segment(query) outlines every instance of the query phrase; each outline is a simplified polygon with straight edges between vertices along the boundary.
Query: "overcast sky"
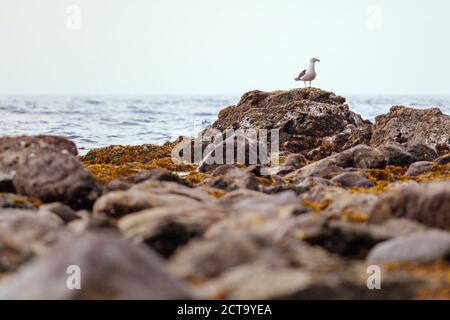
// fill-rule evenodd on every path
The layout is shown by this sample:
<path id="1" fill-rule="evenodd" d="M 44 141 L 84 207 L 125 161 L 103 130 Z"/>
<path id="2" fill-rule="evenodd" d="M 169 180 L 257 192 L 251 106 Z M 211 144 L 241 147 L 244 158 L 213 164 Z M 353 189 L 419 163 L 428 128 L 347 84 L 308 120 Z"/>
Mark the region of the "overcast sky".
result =
<path id="1" fill-rule="evenodd" d="M 0 0 L 0 94 L 129 94 L 224 93 L 239 94 L 252 89 L 270 90 L 292 88 L 299 84 L 292 80 L 305 67 L 310 57 L 314 56 L 320 59 L 316 86 L 342 94 L 450 94 L 450 0 L 417 1 L 413 0 L 313 0 L 271 0 L 72 0 Z"/>

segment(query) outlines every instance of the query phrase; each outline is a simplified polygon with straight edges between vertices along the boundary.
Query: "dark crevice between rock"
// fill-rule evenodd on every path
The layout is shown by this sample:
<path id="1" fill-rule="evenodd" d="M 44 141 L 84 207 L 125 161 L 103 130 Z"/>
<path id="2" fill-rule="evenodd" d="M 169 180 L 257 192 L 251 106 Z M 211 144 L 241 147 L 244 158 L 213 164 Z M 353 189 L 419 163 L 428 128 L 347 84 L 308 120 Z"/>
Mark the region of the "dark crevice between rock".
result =
<path id="1" fill-rule="evenodd" d="M 173 253 L 177 250 L 177 248 L 188 243 L 192 239 L 196 237 L 201 236 L 201 232 L 195 230 L 191 230 L 180 224 L 176 223 L 168 223 L 167 225 L 163 226 L 158 234 L 145 240 L 145 243 L 165 258 L 171 257 Z"/>

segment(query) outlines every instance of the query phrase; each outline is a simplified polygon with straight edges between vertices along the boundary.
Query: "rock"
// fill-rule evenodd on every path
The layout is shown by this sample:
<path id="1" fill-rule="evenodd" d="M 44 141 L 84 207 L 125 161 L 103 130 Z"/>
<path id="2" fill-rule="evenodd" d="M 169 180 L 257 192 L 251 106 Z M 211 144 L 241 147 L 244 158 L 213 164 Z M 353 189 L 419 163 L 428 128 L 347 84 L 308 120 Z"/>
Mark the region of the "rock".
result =
<path id="1" fill-rule="evenodd" d="M 262 186 L 256 175 L 250 172 L 236 168 L 228 171 L 226 174 L 218 176 L 214 176 L 206 180 L 206 182 L 210 187 L 220 189 L 227 191 L 232 191 L 237 189 L 242 188 L 259 191 L 262 190 Z"/>
<path id="2" fill-rule="evenodd" d="M 435 150 L 423 144 L 417 144 L 410 147 L 409 147 L 407 151 L 414 156 L 417 160 L 418 161 L 432 161 L 439 157 Z"/>
<path id="3" fill-rule="evenodd" d="M 396 217 L 402 217 L 418 221 L 432 227 L 450 230 L 450 182 L 437 182 L 430 183 L 411 185 L 389 192 L 379 200 L 372 210 L 370 217 L 370 222 L 377 223 L 381 223 L 389 218 Z"/>
<path id="4" fill-rule="evenodd" d="M 365 145 L 359 145 L 347 150 L 346 150 L 331 157 L 330 158 L 335 160 L 337 165 L 343 168 L 348 168 L 348 167 L 364 169 L 371 169 L 384 168 L 386 164 L 385 158 L 383 153 L 376 149 L 369 147 Z"/>
<path id="5" fill-rule="evenodd" d="M 8 193 L 0 193 L 0 209 L 2 208 L 21 209 L 37 209 L 35 208 L 42 203 L 39 200 L 21 196 L 19 195 Z"/>
<path id="6" fill-rule="evenodd" d="M 371 145 L 375 147 L 381 146 L 390 142 L 396 142 L 404 145 L 408 148 L 421 144 L 426 146 L 440 153 L 450 150 L 450 116 L 443 114 L 438 108 L 422 109 L 417 109 L 400 106 L 393 106 L 387 114 L 381 115 L 376 117 L 376 121 L 373 128 L 373 132 L 371 140 Z"/>
<path id="7" fill-rule="evenodd" d="M 305 157 L 301 154 L 292 154 L 287 157 L 285 161 L 278 171 L 277 174 L 282 175 L 284 175 L 294 171 L 303 167 L 307 165 L 307 161 Z"/>
<path id="8" fill-rule="evenodd" d="M 35 255 L 44 252 L 48 246 L 54 242 L 60 234 L 59 230 L 61 226 L 57 221 L 48 217 L 42 216 L 31 210 L 7 209 L 0 209 L 0 272 L 14 270 L 26 261 Z"/>
<path id="9" fill-rule="evenodd" d="M 25 267 L 18 273 L 0 285 L 0 299 L 142 299 L 186 299 L 192 297 L 188 290 L 165 270 L 164 265 L 157 256 L 145 248 L 133 245 L 123 240 L 118 234 L 105 231 L 97 231 L 83 234 L 77 238 L 62 242 L 45 255 L 40 257 Z M 68 290 L 66 285 L 69 277 L 68 270 L 74 274 L 74 270 L 79 270 L 81 290 Z M 71 265 L 79 268 L 68 269 Z"/>
<path id="10" fill-rule="evenodd" d="M 125 191 L 117 191 L 111 192 L 103 196 L 96 201 L 93 208 L 94 213 L 99 213 L 101 212 L 113 217 L 120 217 L 127 214 L 140 211 L 146 209 L 157 207 L 170 206 L 184 206 L 187 208 L 194 208 L 208 202 L 213 201 L 213 198 L 209 196 L 206 190 L 188 188 L 188 187 L 171 182 L 162 182 L 150 180 L 137 185 Z"/>
<path id="11" fill-rule="evenodd" d="M 15 137 L 0 137 L 0 172 L 12 176 L 13 184 L 16 192 L 27 196 L 39 198 L 45 202 L 59 201 L 69 205 L 76 209 L 89 208 L 98 196 L 100 190 L 91 174 L 86 171 L 75 156 L 77 152 L 75 144 L 68 140 L 61 137 L 49 136 L 19 136 Z"/>
<path id="12" fill-rule="evenodd" d="M 376 225 L 356 223 L 348 221 L 328 220 L 316 221 L 315 224 L 309 224 L 304 221 L 300 224 L 294 224 L 295 228 L 302 233 L 302 239 L 312 245 L 319 245 L 326 249 L 332 253 L 336 253 L 342 256 L 351 258 L 364 259 L 372 248 L 378 243 L 403 235 L 425 230 L 425 226 L 403 219 L 392 219 L 381 225 Z"/>
<path id="13" fill-rule="evenodd" d="M 442 156 L 435 160 L 436 163 L 440 165 L 446 165 L 450 163 L 450 153 L 447 154 Z"/>
<path id="14" fill-rule="evenodd" d="M 378 149 L 385 155 L 386 164 L 392 166 L 407 166 L 417 161 L 417 158 L 412 154 L 406 151 L 400 144 L 394 143 L 389 143 L 382 146 Z"/>
<path id="15" fill-rule="evenodd" d="M 349 171 L 353 168 L 362 169 L 367 169 L 384 168 L 386 163 L 384 154 L 378 150 L 364 145 L 359 145 L 316 162 L 307 165 L 302 168 L 287 175 L 286 178 L 294 180 L 295 183 L 299 183 L 307 177 L 319 177 L 327 179 L 330 179 L 338 175 Z"/>
<path id="16" fill-rule="evenodd" d="M 212 281 L 201 287 L 200 296 L 211 299 L 299 299 L 400 299 L 410 299 L 414 297 L 414 289 L 418 282 L 416 279 L 402 275 L 383 273 L 382 290 L 367 290 L 367 274 L 365 266 L 346 265 L 347 271 L 323 273 L 290 267 L 275 267 L 260 263 L 254 263 L 233 268 Z"/>
<path id="17" fill-rule="evenodd" d="M 121 232 L 128 236 L 142 239 L 157 252 L 166 258 L 171 256 L 177 248 L 185 244 L 193 238 L 202 236 L 209 226 L 223 218 L 227 215 L 226 212 L 219 209 L 195 207 L 175 206 L 177 207 L 160 207 L 146 210 L 136 213 L 127 215 L 119 220 L 118 225 Z"/>
<path id="18" fill-rule="evenodd" d="M 415 233 L 403 236 L 386 241 L 379 244 L 372 249 L 367 258 L 368 263 L 379 263 L 377 264 L 388 263 L 408 262 L 417 263 L 428 263 L 440 260 L 450 259 L 450 232 L 436 231 L 431 231 Z"/>
<path id="19" fill-rule="evenodd" d="M 365 188 L 370 188 L 374 186 L 376 185 L 372 182 L 372 181 L 365 177 L 357 173 L 353 172 L 346 172 L 348 173 L 343 173 L 337 176 L 336 176 L 332 179 L 331 180 L 336 183 L 343 187 L 350 188 L 354 187 Z"/>
<path id="20" fill-rule="evenodd" d="M 178 183 L 184 185 L 188 185 L 188 183 L 176 174 L 166 169 L 162 168 L 157 168 L 149 171 L 128 177 L 123 178 L 111 181 L 108 185 L 108 190 L 113 191 L 126 190 L 137 184 L 141 183 L 148 180 L 161 181 L 173 182 Z"/>
<path id="21" fill-rule="evenodd" d="M 426 161 L 420 161 L 414 163 L 410 165 L 405 175 L 409 177 L 414 177 L 420 175 L 420 174 L 432 171 L 436 165 L 432 162 Z"/>
<path id="22" fill-rule="evenodd" d="M 58 136 L 44 135 L 38 135 L 36 136 L 8 136 L 0 137 L 0 153 L 8 151 L 8 152 L 12 152 L 17 150 L 31 148 L 42 148 L 50 146 L 54 149 L 64 152 L 65 151 L 75 156 L 79 155 L 75 143 L 63 137 Z"/>
<path id="23" fill-rule="evenodd" d="M 233 269 L 207 286 L 203 293 L 206 297 L 214 299 L 235 299 L 239 300 L 252 298 L 260 300 L 267 299 L 290 299 L 295 298 L 297 292 L 306 291 L 313 281 L 313 278 L 311 274 L 303 270 L 288 267 L 284 268 L 272 268 L 260 263 L 245 265 Z"/>
<path id="24" fill-rule="evenodd" d="M 62 202 L 76 209 L 90 208 L 100 193 L 100 189 L 91 174 L 85 170 L 81 164 L 74 156 L 58 152 L 50 152 L 40 153 L 28 153 L 21 157 L 16 169 L 16 173 L 13 179 L 15 188 L 19 194 L 35 197 L 40 199 L 45 202 Z"/>
<path id="25" fill-rule="evenodd" d="M 301 153 L 312 159 L 317 160 L 334 152 L 339 152 L 345 149 L 361 143 L 369 143 L 371 123 L 366 122 L 358 115 L 350 111 L 348 106 L 344 104 L 345 99 L 337 96 L 333 93 L 313 88 L 307 88 L 288 91 L 265 92 L 253 91 L 244 94 L 237 105 L 228 107 L 220 111 L 218 119 L 212 127 L 223 132 L 228 129 L 280 129 L 280 151 L 289 151 L 293 153 Z"/>
<path id="26" fill-rule="evenodd" d="M 49 204 L 45 204 L 39 207 L 39 212 L 44 214 L 49 213 L 55 214 L 57 216 L 65 223 L 68 223 L 74 220 L 81 219 L 82 217 L 69 207 L 61 203 L 51 203 Z"/>
<path id="27" fill-rule="evenodd" d="M 268 163 L 267 156 L 267 151 L 264 153 L 257 149 L 262 147 L 261 146 L 256 138 L 250 134 L 239 131 L 226 138 L 226 132 L 217 134 L 225 135 L 225 138 L 214 142 L 207 146 L 204 152 L 205 155 L 198 166 L 198 172 L 209 172 L 225 164 L 254 164 L 261 163 L 266 164 Z M 265 157 L 260 155 L 265 154 Z"/>

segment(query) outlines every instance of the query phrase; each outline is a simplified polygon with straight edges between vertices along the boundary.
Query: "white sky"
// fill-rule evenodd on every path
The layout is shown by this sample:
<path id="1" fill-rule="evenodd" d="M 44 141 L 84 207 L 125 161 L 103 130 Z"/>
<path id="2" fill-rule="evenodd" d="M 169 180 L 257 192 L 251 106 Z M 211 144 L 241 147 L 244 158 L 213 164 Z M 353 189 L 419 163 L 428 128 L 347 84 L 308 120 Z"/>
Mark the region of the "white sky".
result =
<path id="1" fill-rule="evenodd" d="M 446 0 L 338 0 L 270 0 L 40 0 L 0 0 L 0 94 L 105 94 L 226 93 L 239 94 L 252 89 L 270 90 L 291 88 L 300 85 L 292 80 L 306 65 L 311 55 L 321 59 L 315 85 L 342 94 L 450 94 L 450 1 Z M 78 31 L 67 28 L 67 7 L 72 4 L 79 5 L 81 12 L 81 27 Z"/>

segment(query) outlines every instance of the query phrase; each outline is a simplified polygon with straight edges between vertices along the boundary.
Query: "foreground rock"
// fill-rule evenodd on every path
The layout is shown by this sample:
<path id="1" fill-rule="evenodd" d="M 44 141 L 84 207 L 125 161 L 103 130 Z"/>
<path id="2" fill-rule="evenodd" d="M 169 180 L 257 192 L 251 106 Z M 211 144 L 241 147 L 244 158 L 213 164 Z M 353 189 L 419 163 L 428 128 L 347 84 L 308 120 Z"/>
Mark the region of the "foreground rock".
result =
<path id="1" fill-rule="evenodd" d="M 38 215 L 36 211 L 29 210 L 9 209 L 0 209 L 0 272 L 14 270 L 22 264 L 34 256 L 43 253 L 59 236 L 62 232 L 61 228 L 62 222 L 56 217 L 52 217 L 48 215 Z"/>
<path id="2" fill-rule="evenodd" d="M 287 151 L 305 154 L 307 158 L 317 160 L 329 155 L 333 152 L 338 152 L 359 144 L 369 142 L 371 134 L 371 125 L 363 120 L 360 116 L 350 111 L 344 98 L 337 96 L 333 93 L 313 88 L 307 88 L 288 91 L 265 92 L 254 91 L 244 94 L 238 104 L 224 109 L 220 111 L 218 120 L 213 124 L 213 128 L 223 131 L 227 129 L 280 129 L 280 148 Z"/>
<path id="3" fill-rule="evenodd" d="M 440 260 L 450 259 L 450 232 L 434 231 L 429 231 L 427 232 L 415 233 L 390 240 L 377 245 L 369 254 L 367 260 L 370 263 L 384 263 L 401 262 L 424 263 L 428 263 Z"/>
<path id="4" fill-rule="evenodd" d="M 146 248 L 132 245 L 115 233 L 103 231 L 96 231 L 87 233 L 58 245 L 45 255 L 34 261 L 22 269 L 14 276 L 0 284 L 0 299 L 186 299 L 191 297 L 189 291 L 169 274 L 158 257 Z M 67 272 L 69 266 L 76 266 L 80 267 L 81 285 L 81 290 L 69 290 L 67 286 L 69 276 Z"/>
<path id="5" fill-rule="evenodd" d="M 200 206 L 206 206 L 216 199 L 210 197 L 207 191 L 203 189 L 193 189 L 176 183 L 155 181 L 150 180 L 136 185 L 128 190 L 111 192 L 103 196 L 96 201 L 93 210 L 96 213 L 104 213 L 112 217 L 120 217 L 127 214 L 143 210 L 157 207 L 172 206 L 178 206 L 186 208 L 196 208 Z"/>
<path id="6" fill-rule="evenodd" d="M 450 148 L 450 116 L 443 114 L 438 108 L 424 109 L 417 109 L 400 106 L 395 106 L 390 109 L 389 113 L 383 115 L 377 116 L 371 140 L 371 145 L 377 147 L 387 143 L 397 142 L 410 148 L 416 145 L 421 144 L 431 148 L 439 154 L 449 152 Z M 429 159 L 420 159 L 423 160 L 431 160 Z"/>

